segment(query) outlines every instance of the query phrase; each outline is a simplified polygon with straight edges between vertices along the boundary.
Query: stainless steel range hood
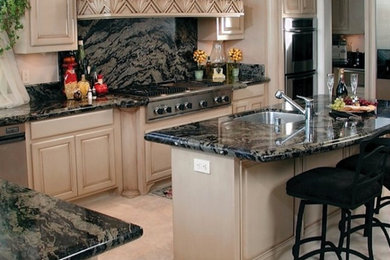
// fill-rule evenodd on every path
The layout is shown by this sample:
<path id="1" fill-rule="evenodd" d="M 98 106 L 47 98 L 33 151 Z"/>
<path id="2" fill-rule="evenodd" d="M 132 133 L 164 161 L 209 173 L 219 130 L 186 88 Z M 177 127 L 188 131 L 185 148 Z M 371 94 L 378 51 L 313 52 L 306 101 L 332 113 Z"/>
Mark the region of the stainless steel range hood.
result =
<path id="1" fill-rule="evenodd" d="M 166 0 L 77 0 L 77 5 L 78 19 L 98 19 L 121 18 L 161 17 L 238 17 L 244 15 L 244 7 L 243 0 Z"/>

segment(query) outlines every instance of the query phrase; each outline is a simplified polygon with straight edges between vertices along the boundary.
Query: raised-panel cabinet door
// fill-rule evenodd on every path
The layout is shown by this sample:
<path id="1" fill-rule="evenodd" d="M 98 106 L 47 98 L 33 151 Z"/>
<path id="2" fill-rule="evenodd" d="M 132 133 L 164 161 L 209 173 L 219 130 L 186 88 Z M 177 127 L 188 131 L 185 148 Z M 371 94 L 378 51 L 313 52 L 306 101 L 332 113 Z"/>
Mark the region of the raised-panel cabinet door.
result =
<path id="1" fill-rule="evenodd" d="M 316 0 L 301 0 L 302 2 L 302 13 L 305 14 L 316 14 Z"/>
<path id="2" fill-rule="evenodd" d="M 218 37 L 217 35 L 218 40 L 227 40 L 244 39 L 244 17 L 242 16 L 240 17 L 225 17 L 217 18 L 217 23 L 218 33 L 217 31 Z"/>
<path id="3" fill-rule="evenodd" d="M 250 109 L 249 104 L 250 103 L 246 100 L 239 100 L 241 101 L 233 102 L 232 105 L 232 109 L 233 113 L 238 113 L 246 111 Z"/>
<path id="4" fill-rule="evenodd" d="M 50 45 L 63 44 L 71 44 L 76 40 L 74 36 L 75 35 L 74 16 L 74 0 L 33 0 L 31 3 L 30 21 L 31 25 L 31 45 L 34 46 Z"/>
<path id="5" fill-rule="evenodd" d="M 349 0 L 332 0 L 332 27 L 333 33 L 340 33 L 347 32 L 349 29 L 349 14 L 348 10 L 349 6 Z"/>
<path id="6" fill-rule="evenodd" d="M 61 199 L 69 199 L 77 196 L 76 167 L 74 155 L 75 151 L 74 139 L 72 135 L 68 137 L 64 137 L 48 141 L 37 142 L 32 144 L 32 162 L 34 189 L 36 190 Z"/>
<path id="7" fill-rule="evenodd" d="M 171 175 L 171 149 L 169 146 L 152 142 L 145 142 L 145 149 L 146 171 L 146 182 L 148 182 L 160 179 L 165 178 Z"/>
<path id="8" fill-rule="evenodd" d="M 113 128 L 109 128 L 82 134 L 76 135 L 76 153 L 78 184 L 78 189 L 79 195 L 81 195 L 112 187 L 116 185 L 115 162 L 114 137 L 114 132 Z"/>
<path id="9" fill-rule="evenodd" d="M 286 14 L 297 14 L 301 13 L 301 0 L 283 0 L 283 12 Z"/>

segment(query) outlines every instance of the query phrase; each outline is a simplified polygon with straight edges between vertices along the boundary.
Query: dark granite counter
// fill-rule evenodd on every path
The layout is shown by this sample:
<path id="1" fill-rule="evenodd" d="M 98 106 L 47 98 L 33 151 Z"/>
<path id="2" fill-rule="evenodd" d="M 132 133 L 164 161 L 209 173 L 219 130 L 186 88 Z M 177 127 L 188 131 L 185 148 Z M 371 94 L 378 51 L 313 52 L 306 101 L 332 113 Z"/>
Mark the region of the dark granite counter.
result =
<path id="1" fill-rule="evenodd" d="M 120 108 L 128 108 L 147 105 L 148 101 L 148 98 L 122 94 L 118 94 L 114 95 L 110 95 L 94 100 L 91 105 L 86 102 L 88 101 L 80 101 L 60 99 L 35 100 L 27 104 L 18 107 L 7 109 L 0 109 L 0 126 L 22 123 L 35 120 L 40 120 L 57 117 L 99 110 L 119 107 Z"/>
<path id="2" fill-rule="evenodd" d="M 279 127 L 270 124 L 266 125 L 249 120 L 245 120 L 245 116 L 265 111 L 280 111 L 284 108 L 280 105 L 261 109 L 189 124 L 181 126 L 152 132 L 145 135 L 146 140 L 189 149 L 235 157 L 242 159 L 264 162 L 284 159 L 328 151 L 356 144 L 363 138 L 384 127 L 390 128 L 390 120 L 389 105 L 385 102 L 379 102 L 377 115 L 371 114 L 361 120 L 349 120 L 342 118 L 335 119 L 329 116 L 328 96 L 316 96 L 314 107 L 316 114 L 308 132 L 310 139 L 305 132 L 305 121 L 294 123 L 283 124 Z"/>
<path id="3" fill-rule="evenodd" d="M 27 104 L 18 107 L 7 109 L 0 109 L 0 126 L 23 123 L 29 121 L 40 120 L 64 116 L 93 111 L 112 108 L 129 108 L 147 105 L 148 101 L 148 97 L 137 96 L 126 94 L 126 91 L 118 92 L 94 100 L 92 104 L 89 104 L 85 101 L 65 100 L 61 93 L 57 82 L 57 84 L 50 85 L 45 87 L 50 90 L 45 93 L 36 93 L 43 89 L 29 87 L 29 92 L 33 92 L 34 96 L 44 96 L 38 99 L 34 98 Z M 227 82 L 221 83 L 231 86 L 233 90 L 244 88 L 250 85 L 266 83 L 271 79 L 261 76 L 262 77 L 244 76 L 238 81 L 234 82 Z"/>
<path id="4" fill-rule="evenodd" d="M 139 238 L 143 233 L 143 229 L 139 226 L 116 219 L 63 201 L 11 183 L 0 179 L 0 259 L 82 259 L 94 256 L 105 251 Z"/>

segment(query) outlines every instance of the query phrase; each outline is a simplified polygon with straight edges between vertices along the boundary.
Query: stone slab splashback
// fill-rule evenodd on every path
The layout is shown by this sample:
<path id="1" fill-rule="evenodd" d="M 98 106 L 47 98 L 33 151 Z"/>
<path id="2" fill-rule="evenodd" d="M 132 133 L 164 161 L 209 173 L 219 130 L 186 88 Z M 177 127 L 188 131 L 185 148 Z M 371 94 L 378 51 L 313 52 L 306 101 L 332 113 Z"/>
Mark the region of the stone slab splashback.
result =
<path id="1" fill-rule="evenodd" d="M 123 88 L 130 85 L 145 85 L 174 79 L 179 80 L 187 80 L 191 78 L 196 65 L 192 58 L 193 51 L 197 48 L 197 20 L 194 18 L 138 18 L 136 19 L 83 20 L 78 22 L 78 35 L 84 39 L 84 44 L 86 56 L 90 63 L 95 65 L 98 72 L 104 74 L 104 80 L 108 85 L 110 89 L 114 89 Z"/>

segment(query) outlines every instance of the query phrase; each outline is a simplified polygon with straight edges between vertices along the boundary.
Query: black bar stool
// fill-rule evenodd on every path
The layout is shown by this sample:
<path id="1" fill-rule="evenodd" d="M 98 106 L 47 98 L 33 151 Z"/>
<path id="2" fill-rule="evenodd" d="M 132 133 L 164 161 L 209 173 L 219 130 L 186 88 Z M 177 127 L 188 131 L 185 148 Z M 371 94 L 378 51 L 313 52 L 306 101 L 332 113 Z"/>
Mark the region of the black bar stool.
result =
<path id="1" fill-rule="evenodd" d="M 338 168 L 353 170 L 355 169 L 359 159 L 359 154 L 357 154 L 346 158 L 340 161 L 336 166 Z M 366 147 L 366 151 L 372 151 L 377 147 L 383 145 L 389 148 L 390 146 L 390 138 L 378 138 Z M 383 186 L 389 190 L 390 190 L 390 158 L 388 158 L 385 163 L 384 172 L 383 182 Z M 382 194 L 377 197 L 376 204 L 375 213 L 379 213 L 380 209 L 390 204 L 390 196 L 382 196 Z M 390 223 L 383 223 L 378 219 L 374 217 L 374 226 L 379 226 L 383 231 L 389 245 L 390 247 L 390 237 L 388 233 L 385 228 L 390 228 Z M 374 165 L 377 163 L 378 158 L 373 158 L 372 160 L 363 165 L 361 170 L 362 174 L 363 174 Z"/>
<path id="2" fill-rule="evenodd" d="M 346 254 L 346 260 L 352 254 L 364 259 L 373 259 L 372 238 L 372 220 L 374 212 L 374 201 L 381 193 L 383 177 L 383 168 L 387 154 L 384 146 L 379 146 L 369 152 L 361 152 L 359 156 L 358 165 L 353 170 L 333 167 L 321 167 L 309 170 L 292 178 L 287 182 L 286 187 L 287 194 L 301 199 L 299 208 L 296 228 L 295 241 L 292 251 L 295 260 L 302 259 L 306 259 L 314 255 L 320 255 L 320 259 L 323 260 L 326 252 L 335 252 L 339 259 L 342 259 L 342 253 Z M 359 229 L 351 226 L 351 221 L 354 217 L 351 211 L 364 205 L 366 209 L 365 214 L 365 223 L 364 228 L 367 239 L 368 256 L 364 255 L 360 252 L 350 248 L 350 234 Z M 301 233 L 303 216 L 305 205 L 317 204 L 322 205 L 322 222 L 321 235 L 301 239 Z M 333 242 L 326 240 L 327 222 L 327 208 L 329 204 L 341 208 L 341 219 L 339 223 L 340 235 L 337 247 Z M 321 243 L 320 248 L 308 252 L 300 257 L 300 246 L 306 243 L 320 240 Z M 365 147 L 383 134 L 379 133 L 363 140 L 360 145 L 362 151 L 366 151 Z M 361 169 L 365 162 L 372 161 L 372 158 L 377 158 L 375 165 L 373 164 L 371 169 L 362 174 Z"/>

